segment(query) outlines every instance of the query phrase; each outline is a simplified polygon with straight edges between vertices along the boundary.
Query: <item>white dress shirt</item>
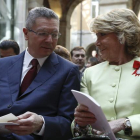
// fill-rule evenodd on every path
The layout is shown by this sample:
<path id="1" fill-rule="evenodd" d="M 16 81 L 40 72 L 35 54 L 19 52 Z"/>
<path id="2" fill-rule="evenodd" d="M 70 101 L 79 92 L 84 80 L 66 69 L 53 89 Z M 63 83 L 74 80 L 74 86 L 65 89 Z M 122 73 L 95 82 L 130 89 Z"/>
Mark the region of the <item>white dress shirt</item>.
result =
<path id="1" fill-rule="evenodd" d="M 28 47 L 25 52 L 23 63 L 22 73 L 21 80 L 21 84 L 26 74 L 30 69 L 32 66 L 31 62 L 33 58 L 34 59 L 37 59 L 39 63 L 38 68 L 38 73 L 40 69 L 41 68 L 45 61 L 48 57 L 48 56 L 41 58 L 35 58 L 29 54 L 28 49 Z M 37 133 L 35 132 L 34 134 L 42 136 L 44 134 L 45 126 L 45 122 L 43 117 L 41 116 L 43 120 L 43 122 L 44 122 L 42 127 L 39 133 Z"/>
<path id="2" fill-rule="evenodd" d="M 30 69 L 32 66 L 31 62 L 33 58 L 34 59 L 37 59 L 39 63 L 38 68 L 38 73 L 40 69 L 41 68 L 45 61 L 48 57 L 48 56 L 41 58 L 35 58 L 29 54 L 28 49 L 27 51 L 28 47 L 25 52 L 23 63 L 22 73 L 21 82 L 22 84 L 23 79 L 26 74 Z"/>

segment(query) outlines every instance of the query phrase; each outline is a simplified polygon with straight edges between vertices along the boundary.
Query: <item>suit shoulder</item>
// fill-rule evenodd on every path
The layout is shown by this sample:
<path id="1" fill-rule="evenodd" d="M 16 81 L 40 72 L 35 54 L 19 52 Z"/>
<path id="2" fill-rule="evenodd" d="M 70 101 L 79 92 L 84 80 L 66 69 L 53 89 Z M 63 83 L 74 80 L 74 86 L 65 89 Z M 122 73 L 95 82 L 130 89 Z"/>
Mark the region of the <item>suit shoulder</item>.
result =
<path id="1" fill-rule="evenodd" d="M 0 62 L 1 64 L 6 63 L 10 63 L 12 61 L 13 57 L 14 56 L 10 56 L 8 57 L 0 58 Z"/>
<path id="2" fill-rule="evenodd" d="M 21 56 L 22 55 L 14 55 L 16 56 L 11 56 L 3 58 L 0 58 L 0 65 L 3 66 L 5 65 L 8 66 L 13 63 L 17 61 L 18 61 Z"/>

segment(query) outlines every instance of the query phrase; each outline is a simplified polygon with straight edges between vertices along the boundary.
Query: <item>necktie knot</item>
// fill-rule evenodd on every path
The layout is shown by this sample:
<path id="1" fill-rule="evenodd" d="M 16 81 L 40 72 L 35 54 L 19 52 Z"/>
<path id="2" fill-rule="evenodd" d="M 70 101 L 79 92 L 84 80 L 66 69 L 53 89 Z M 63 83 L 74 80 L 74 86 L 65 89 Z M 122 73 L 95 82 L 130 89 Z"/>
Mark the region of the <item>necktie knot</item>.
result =
<path id="1" fill-rule="evenodd" d="M 37 66 L 39 64 L 37 59 L 32 59 L 31 63 L 33 67 L 34 66 Z"/>

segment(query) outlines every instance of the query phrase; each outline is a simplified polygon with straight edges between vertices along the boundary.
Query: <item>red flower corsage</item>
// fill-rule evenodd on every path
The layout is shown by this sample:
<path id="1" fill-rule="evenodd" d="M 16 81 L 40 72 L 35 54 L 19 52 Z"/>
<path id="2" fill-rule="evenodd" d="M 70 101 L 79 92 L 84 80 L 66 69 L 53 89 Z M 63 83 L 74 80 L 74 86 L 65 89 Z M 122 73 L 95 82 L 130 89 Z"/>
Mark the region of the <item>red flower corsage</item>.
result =
<path id="1" fill-rule="evenodd" d="M 134 76 L 139 76 L 140 74 L 140 62 L 138 61 L 134 61 L 133 66 L 133 68 L 137 69 L 133 72 L 132 76 L 134 74 L 136 75 Z"/>

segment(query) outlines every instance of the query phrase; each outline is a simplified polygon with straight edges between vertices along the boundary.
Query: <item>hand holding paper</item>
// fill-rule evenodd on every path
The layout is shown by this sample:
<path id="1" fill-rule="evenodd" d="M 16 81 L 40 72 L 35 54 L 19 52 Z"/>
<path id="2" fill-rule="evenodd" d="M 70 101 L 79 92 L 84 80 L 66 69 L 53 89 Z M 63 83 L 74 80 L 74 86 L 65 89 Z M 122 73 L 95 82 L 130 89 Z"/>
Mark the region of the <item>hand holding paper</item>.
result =
<path id="1" fill-rule="evenodd" d="M 18 116 L 19 119 L 16 122 L 20 124 L 17 126 L 12 126 L 10 125 L 5 127 L 13 133 L 17 134 L 18 135 L 28 135 L 36 132 L 36 133 L 40 132 L 41 129 L 43 125 L 44 121 L 43 122 L 43 117 L 33 112 L 28 112 L 30 111 L 25 112 L 25 113 Z"/>
<path id="2" fill-rule="evenodd" d="M 88 107 L 89 111 L 93 113 L 95 116 L 95 117 L 97 120 L 91 125 L 93 129 L 95 129 L 105 133 L 111 140 L 116 140 L 116 139 L 113 132 L 112 131 L 107 120 L 106 119 L 106 118 L 99 104 L 90 96 L 84 93 L 74 90 L 72 90 L 72 92 L 79 104 L 82 104 Z"/>
<path id="3" fill-rule="evenodd" d="M 9 122 L 12 121 L 18 120 L 18 117 L 17 117 L 11 113 L 9 114 L 5 115 L 1 117 L 0 118 L 0 134 L 4 134 L 11 133 L 10 131 L 5 128 L 5 125 L 19 125 L 17 123 Z"/>
<path id="4" fill-rule="evenodd" d="M 74 115 L 75 117 L 75 121 L 79 126 L 84 127 L 88 125 L 88 124 L 92 124 L 95 123 L 96 119 L 94 115 L 94 114 L 91 113 L 88 109 L 88 107 L 81 104 L 80 104 L 76 107 Z"/>

